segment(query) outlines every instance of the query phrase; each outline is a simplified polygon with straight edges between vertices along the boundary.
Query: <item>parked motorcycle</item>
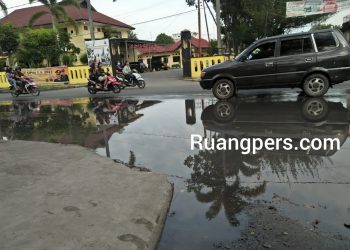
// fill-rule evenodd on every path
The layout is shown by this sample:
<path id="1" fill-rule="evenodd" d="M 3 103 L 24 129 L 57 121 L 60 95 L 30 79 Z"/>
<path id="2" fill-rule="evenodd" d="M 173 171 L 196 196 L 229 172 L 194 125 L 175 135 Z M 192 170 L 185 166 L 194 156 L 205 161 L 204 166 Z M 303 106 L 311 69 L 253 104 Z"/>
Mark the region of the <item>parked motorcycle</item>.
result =
<path id="1" fill-rule="evenodd" d="M 94 81 L 90 79 L 89 78 L 88 85 L 88 92 L 91 94 L 95 94 L 98 92 L 107 92 L 111 91 L 116 94 L 120 93 L 122 91 L 120 90 L 124 88 L 124 85 L 114 77 L 110 74 L 108 73 L 106 74 L 107 80 L 107 89 L 103 88 L 104 84 L 99 82 Z"/>
<path id="2" fill-rule="evenodd" d="M 10 92 L 13 97 L 17 97 L 20 95 L 25 95 L 30 94 L 33 96 L 38 96 L 40 95 L 40 91 L 38 88 L 37 84 L 34 82 L 29 78 L 23 78 L 22 81 L 18 81 L 17 84 L 19 87 L 19 89 L 16 89 L 12 84 L 10 87 Z"/>
<path id="3" fill-rule="evenodd" d="M 123 70 L 117 70 L 116 74 L 116 78 L 120 81 L 124 83 L 127 87 L 136 87 L 136 86 L 140 88 L 141 89 L 145 88 L 146 84 L 145 80 L 142 77 L 136 70 L 133 70 L 133 71 L 132 75 L 135 77 L 128 79 L 130 80 L 126 79 L 126 78 L 122 71 Z"/>

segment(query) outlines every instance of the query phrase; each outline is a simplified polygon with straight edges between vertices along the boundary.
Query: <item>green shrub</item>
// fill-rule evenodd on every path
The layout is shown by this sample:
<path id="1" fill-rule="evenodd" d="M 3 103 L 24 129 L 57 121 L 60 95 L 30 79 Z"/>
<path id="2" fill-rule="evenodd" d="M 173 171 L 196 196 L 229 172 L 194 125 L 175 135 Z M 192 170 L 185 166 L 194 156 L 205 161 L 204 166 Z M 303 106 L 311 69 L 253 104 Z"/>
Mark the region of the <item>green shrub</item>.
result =
<path id="1" fill-rule="evenodd" d="M 85 52 L 81 54 L 79 60 L 80 58 L 80 62 L 85 65 L 89 64 L 88 63 L 88 57 L 86 52 Z"/>

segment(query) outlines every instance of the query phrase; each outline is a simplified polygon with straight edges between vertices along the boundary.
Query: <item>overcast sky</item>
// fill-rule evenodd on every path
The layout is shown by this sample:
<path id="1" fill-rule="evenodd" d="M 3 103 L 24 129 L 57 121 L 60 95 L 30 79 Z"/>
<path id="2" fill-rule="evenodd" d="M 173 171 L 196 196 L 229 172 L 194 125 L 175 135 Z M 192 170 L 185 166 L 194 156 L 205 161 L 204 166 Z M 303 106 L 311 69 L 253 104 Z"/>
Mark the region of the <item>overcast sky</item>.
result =
<path id="1" fill-rule="evenodd" d="M 154 40 L 159 33 L 164 33 L 171 35 L 186 29 L 196 32 L 198 31 L 198 17 L 196 11 L 182 15 L 148 23 L 147 24 L 133 25 L 134 24 L 166 16 L 188 11 L 195 9 L 195 7 L 188 7 L 185 0 L 118 0 L 114 4 L 112 0 L 91 0 L 93 6 L 100 12 L 104 14 L 126 23 L 135 27 L 135 31 L 140 39 L 150 40 Z M 17 8 L 30 7 L 27 0 L 4 0 L 9 9 L 9 13 L 16 9 L 11 7 L 24 4 L 28 4 Z M 215 24 L 209 12 L 207 11 L 208 22 L 210 37 L 216 39 L 216 31 Z M 208 39 L 203 12 L 202 13 L 202 28 L 203 38 Z"/>

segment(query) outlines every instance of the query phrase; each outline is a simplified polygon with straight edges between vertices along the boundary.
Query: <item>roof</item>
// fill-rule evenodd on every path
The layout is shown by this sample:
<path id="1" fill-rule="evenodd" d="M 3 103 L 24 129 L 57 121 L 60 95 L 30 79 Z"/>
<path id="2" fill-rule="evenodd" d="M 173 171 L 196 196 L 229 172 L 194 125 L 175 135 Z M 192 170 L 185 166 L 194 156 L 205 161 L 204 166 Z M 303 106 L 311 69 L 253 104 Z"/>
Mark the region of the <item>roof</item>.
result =
<path id="1" fill-rule="evenodd" d="M 285 38 L 299 36 L 303 36 L 317 33 L 331 31 L 337 30 L 333 28 L 330 29 L 314 30 L 313 31 L 303 32 L 287 34 L 285 34 L 274 36 L 263 38 L 256 41 L 254 42 L 259 42 L 261 41 L 274 39 Z"/>
<path id="2" fill-rule="evenodd" d="M 11 13 L 0 20 L 0 25 L 8 22 L 12 24 L 15 28 L 27 27 L 30 19 L 32 16 L 34 14 L 41 11 L 48 11 L 47 7 L 43 5 L 40 6 L 30 7 L 16 10 Z M 117 20 L 96 11 L 92 11 L 92 15 L 94 22 L 109 25 L 116 26 L 129 29 L 135 29 L 129 25 Z M 88 9 L 84 7 L 79 8 L 79 9 L 74 6 L 64 6 L 67 13 L 73 20 L 78 21 L 89 21 L 88 14 Z M 52 24 L 51 15 L 44 15 L 34 22 L 33 26 L 43 26 Z"/>
<path id="3" fill-rule="evenodd" d="M 141 46 L 136 45 L 135 48 L 136 49 L 142 54 L 147 54 L 152 53 L 152 54 L 156 53 L 160 53 L 173 52 L 178 49 L 181 45 L 181 41 L 174 42 L 176 43 L 166 45 L 156 44 L 155 43 L 146 45 L 139 45 Z M 193 47 L 199 48 L 199 46 L 200 40 L 196 38 L 192 37 L 191 42 Z M 201 39 L 201 47 L 204 48 L 209 48 L 210 46 L 209 42 L 207 40 Z"/>

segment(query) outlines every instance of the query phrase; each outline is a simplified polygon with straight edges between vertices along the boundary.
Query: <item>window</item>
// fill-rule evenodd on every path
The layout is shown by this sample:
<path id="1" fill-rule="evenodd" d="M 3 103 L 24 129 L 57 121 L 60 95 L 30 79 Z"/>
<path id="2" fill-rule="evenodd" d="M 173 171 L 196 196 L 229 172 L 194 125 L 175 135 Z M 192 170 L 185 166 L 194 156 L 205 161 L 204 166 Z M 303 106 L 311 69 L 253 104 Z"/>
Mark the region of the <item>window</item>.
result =
<path id="1" fill-rule="evenodd" d="M 84 30 L 88 30 L 88 26 L 84 26 Z"/>
<path id="2" fill-rule="evenodd" d="M 296 38 L 298 39 L 293 39 L 285 40 L 281 42 L 281 51 L 280 55 L 282 56 L 295 55 L 306 53 L 310 53 L 313 52 L 313 48 L 312 46 L 311 39 L 309 38 Z"/>
<path id="3" fill-rule="evenodd" d="M 180 56 L 173 56 L 173 62 L 175 63 L 179 63 L 180 61 Z"/>
<path id="4" fill-rule="evenodd" d="M 247 58 L 249 60 L 265 59 L 266 58 L 274 57 L 275 48 L 276 42 L 269 42 L 271 43 L 267 43 L 260 45 L 252 50 L 248 55 Z"/>
<path id="5" fill-rule="evenodd" d="M 101 32 L 101 28 L 97 28 L 97 31 L 100 32 Z"/>
<path id="6" fill-rule="evenodd" d="M 333 35 L 332 32 L 324 32 L 320 33 L 315 33 L 314 36 L 318 51 L 320 52 L 332 50 L 337 47 L 337 44 Z"/>

